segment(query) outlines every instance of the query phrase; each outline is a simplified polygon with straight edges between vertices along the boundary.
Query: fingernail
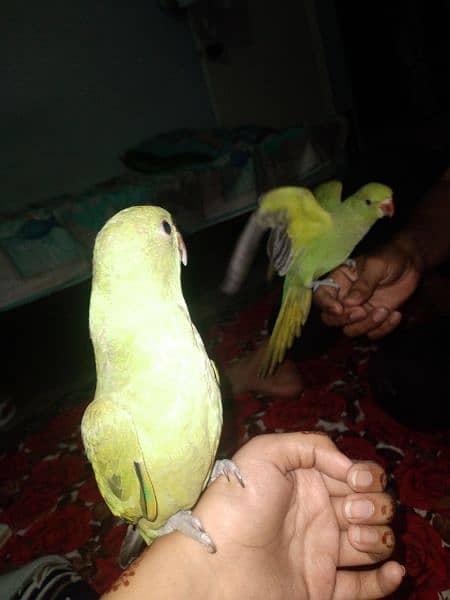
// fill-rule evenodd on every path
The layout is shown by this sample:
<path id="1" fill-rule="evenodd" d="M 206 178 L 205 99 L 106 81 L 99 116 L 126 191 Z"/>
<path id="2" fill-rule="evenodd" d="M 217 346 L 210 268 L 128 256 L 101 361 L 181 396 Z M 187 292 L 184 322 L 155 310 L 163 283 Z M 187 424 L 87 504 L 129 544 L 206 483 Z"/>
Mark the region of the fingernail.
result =
<path id="1" fill-rule="evenodd" d="M 369 544 L 373 544 L 379 541 L 379 537 L 378 533 L 375 528 L 369 527 L 357 527 L 355 530 L 355 539 L 357 543 Z"/>
<path id="2" fill-rule="evenodd" d="M 366 470 L 361 469 L 357 469 L 352 473 L 351 478 L 352 483 L 353 487 L 359 487 L 357 488 L 365 487 L 369 487 L 373 482 L 373 477 L 371 472 Z"/>
<path id="3" fill-rule="evenodd" d="M 374 312 L 372 318 L 372 320 L 376 323 L 380 323 L 386 319 L 388 312 L 389 311 L 385 308 L 377 308 Z"/>
<path id="4" fill-rule="evenodd" d="M 373 514 L 375 510 L 375 506 L 371 501 L 367 500 L 355 500 L 351 501 L 347 501 L 344 506 L 344 512 L 347 518 L 364 519 L 368 518 Z"/>
<path id="5" fill-rule="evenodd" d="M 395 539 L 392 533 L 393 532 L 388 531 L 384 533 L 382 537 L 382 541 L 387 548 L 391 549 L 394 547 L 395 543 Z"/>
<path id="6" fill-rule="evenodd" d="M 349 320 L 351 321 L 355 321 L 359 319 L 361 315 L 360 311 L 358 310 L 356 310 L 349 313 Z"/>
<path id="7" fill-rule="evenodd" d="M 391 504 L 383 504 L 381 508 L 381 512 L 383 516 L 389 519 L 393 516 L 395 510 L 394 503 L 392 500 Z"/>
<path id="8" fill-rule="evenodd" d="M 389 318 L 389 322 L 393 325 L 395 325 L 400 322 L 402 316 L 400 312 L 396 311 L 392 313 Z"/>

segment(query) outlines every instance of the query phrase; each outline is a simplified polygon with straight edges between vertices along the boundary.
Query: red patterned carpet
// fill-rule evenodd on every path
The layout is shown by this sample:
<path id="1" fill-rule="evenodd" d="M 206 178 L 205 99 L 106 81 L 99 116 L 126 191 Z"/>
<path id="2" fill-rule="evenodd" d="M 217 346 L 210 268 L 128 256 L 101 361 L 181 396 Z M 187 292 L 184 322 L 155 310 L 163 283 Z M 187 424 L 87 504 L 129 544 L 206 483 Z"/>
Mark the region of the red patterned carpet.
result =
<path id="1" fill-rule="evenodd" d="M 398 496 L 398 511 L 394 525 L 398 538 L 396 557 L 406 565 L 407 576 L 395 599 L 442 600 L 450 598 L 450 444 L 443 435 L 416 433 L 399 424 L 382 411 L 374 401 L 368 382 L 367 367 L 372 348 L 357 346 L 342 338 L 324 357 L 299 364 L 308 387 L 301 397 L 289 400 L 261 398 L 248 393 L 235 398 L 233 419 L 227 419 L 223 448 L 230 448 L 253 436 L 264 432 L 318 429 L 327 431 L 339 447 L 352 458 L 376 460 L 385 466 L 390 476 L 389 486 Z M 80 422 L 83 411 L 90 398 L 88 393 L 85 402 L 56 416 L 41 431 L 25 438 L 15 451 L 0 458 L 0 521 L 10 526 L 11 534 L 0 549 L 0 572 L 24 564 L 38 556 L 51 553 L 64 554 L 71 560 L 74 567 L 99 593 L 108 588 L 121 571 L 115 562 L 126 527 L 112 517 L 97 490 L 90 467 L 84 457 L 80 436 Z M 218 363 L 223 365 L 239 356 L 260 338 L 260 329 L 274 302 L 274 296 L 269 295 L 256 305 L 210 331 L 208 344 Z"/>

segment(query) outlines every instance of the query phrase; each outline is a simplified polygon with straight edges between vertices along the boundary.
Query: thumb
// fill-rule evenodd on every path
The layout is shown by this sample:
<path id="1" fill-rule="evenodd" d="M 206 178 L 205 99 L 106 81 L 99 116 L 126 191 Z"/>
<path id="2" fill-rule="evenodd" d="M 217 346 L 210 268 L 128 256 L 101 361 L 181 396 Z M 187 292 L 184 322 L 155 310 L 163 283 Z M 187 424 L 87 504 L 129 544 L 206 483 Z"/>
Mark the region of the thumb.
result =
<path id="1" fill-rule="evenodd" d="M 381 261 L 374 260 L 369 258 L 364 260 L 359 266 L 358 270 L 359 272 L 358 279 L 354 282 L 349 290 L 347 295 L 343 301 L 346 306 L 350 307 L 363 304 L 373 295 L 374 290 L 378 287 L 384 276 L 384 267 Z"/>

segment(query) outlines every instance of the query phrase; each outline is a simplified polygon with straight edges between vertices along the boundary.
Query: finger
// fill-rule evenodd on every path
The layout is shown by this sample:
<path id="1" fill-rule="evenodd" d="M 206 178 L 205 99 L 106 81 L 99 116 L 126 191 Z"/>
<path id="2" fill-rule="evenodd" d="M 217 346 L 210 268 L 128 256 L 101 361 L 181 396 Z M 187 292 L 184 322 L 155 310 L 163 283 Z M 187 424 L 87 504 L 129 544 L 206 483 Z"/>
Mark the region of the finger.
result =
<path id="1" fill-rule="evenodd" d="M 387 479 L 385 471 L 379 464 L 371 461 L 360 461 L 354 463 L 347 474 L 347 481 L 350 487 L 356 492 L 379 492 L 384 490 L 387 483 Z"/>
<path id="2" fill-rule="evenodd" d="M 342 301 L 346 296 L 353 282 L 354 278 L 349 276 L 348 267 L 342 266 L 333 271 L 330 276 L 336 283 L 338 287 L 320 286 L 314 295 L 314 300 L 324 313 L 339 315 L 343 312 L 343 308 Z"/>
<path id="3" fill-rule="evenodd" d="M 353 492 L 352 488 L 344 481 L 339 480 L 333 477 L 330 477 L 322 473 L 322 478 L 329 494 L 332 497 L 345 497 Z"/>
<path id="4" fill-rule="evenodd" d="M 400 324 L 402 317 L 401 313 L 398 311 L 393 311 L 388 317 L 381 325 L 376 328 L 372 330 L 367 334 L 370 339 L 375 340 L 379 339 L 383 337 L 391 332 Z"/>
<path id="5" fill-rule="evenodd" d="M 336 315 L 324 312 L 322 314 L 322 319 L 325 324 L 329 326 L 338 327 L 345 327 L 353 323 L 364 320 L 368 316 L 368 312 L 372 310 L 370 307 L 369 310 L 362 306 L 355 307 L 351 307 L 351 309 L 344 309 L 342 313 L 338 315 Z"/>
<path id="6" fill-rule="evenodd" d="M 346 536 L 352 547 L 363 553 L 373 554 L 376 557 L 381 555 L 383 560 L 388 557 L 393 552 L 395 545 L 395 537 L 391 527 L 384 525 L 351 525 L 347 531 Z"/>
<path id="7" fill-rule="evenodd" d="M 241 453 L 246 453 L 248 458 L 252 454 L 260 459 L 268 460 L 286 474 L 297 469 L 308 468 L 314 468 L 330 477 L 346 482 L 348 472 L 352 465 L 351 460 L 338 450 L 329 437 L 325 434 L 317 432 L 296 432 L 284 434 L 269 434 L 257 436 L 251 440 L 236 453 L 237 460 Z"/>
<path id="8" fill-rule="evenodd" d="M 357 280 L 358 276 L 358 271 L 357 262 L 355 262 L 355 266 L 354 267 L 346 264 L 344 264 L 340 267 L 340 271 L 346 276 L 349 281 L 354 282 Z"/>
<path id="9" fill-rule="evenodd" d="M 387 321 L 391 314 L 390 310 L 385 307 L 378 307 L 369 311 L 365 317 L 358 321 L 346 324 L 344 328 L 344 334 L 350 337 L 355 337 L 367 334 L 368 335 Z M 352 314 L 356 308 L 349 313 Z"/>
<path id="10" fill-rule="evenodd" d="M 358 526 L 353 524 L 347 531 L 343 531 L 340 535 L 339 556 L 338 567 L 353 566 L 358 566 L 372 564 L 385 560 L 390 557 L 394 550 L 395 546 L 395 538 L 391 528 L 387 526 L 369 525 Z"/>
<path id="11" fill-rule="evenodd" d="M 340 314 L 336 314 L 329 312 L 322 312 L 321 315 L 322 322 L 326 325 L 332 327 L 342 327 L 346 325 L 349 319 L 341 312 Z"/>
<path id="12" fill-rule="evenodd" d="M 344 497 L 356 492 L 379 492 L 384 490 L 387 480 L 384 470 L 380 465 L 371 461 L 359 461 L 354 463 L 349 471 L 345 482 L 332 477 L 328 477 L 326 474 L 322 473 L 322 477 L 330 495 L 334 497 Z"/>
<path id="13" fill-rule="evenodd" d="M 338 291 L 336 288 L 328 286 L 321 286 L 314 295 L 314 300 L 317 305 L 321 308 L 323 312 L 332 314 L 333 315 L 340 315 L 343 311 L 342 303 L 337 299 Z"/>
<path id="14" fill-rule="evenodd" d="M 370 298 L 384 276 L 384 266 L 382 261 L 369 259 L 360 260 L 358 268 L 359 274 L 357 281 L 353 283 L 344 301 L 344 305 L 349 307 L 363 304 Z"/>
<path id="15" fill-rule="evenodd" d="M 368 311 L 362 306 L 355 306 L 345 310 L 344 313 L 347 317 L 347 323 L 350 323 L 360 321 L 367 317 Z"/>
<path id="16" fill-rule="evenodd" d="M 400 585 L 405 574 L 405 569 L 398 562 L 390 561 L 378 568 L 364 571 L 351 571 L 341 570 L 337 572 L 335 592 L 334 591 L 333 600 L 348 600 L 350 597 L 353 600 L 374 600 L 385 597 L 393 593 Z"/>
<path id="17" fill-rule="evenodd" d="M 395 505 L 391 496 L 386 493 L 374 493 L 364 494 L 360 493 L 358 494 L 352 494 L 345 497 L 332 497 L 331 499 L 338 523 L 341 530 L 347 530 L 351 524 L 356 524 L 383 525 L 388 523 L 392 520 L 395 510 Z"/>

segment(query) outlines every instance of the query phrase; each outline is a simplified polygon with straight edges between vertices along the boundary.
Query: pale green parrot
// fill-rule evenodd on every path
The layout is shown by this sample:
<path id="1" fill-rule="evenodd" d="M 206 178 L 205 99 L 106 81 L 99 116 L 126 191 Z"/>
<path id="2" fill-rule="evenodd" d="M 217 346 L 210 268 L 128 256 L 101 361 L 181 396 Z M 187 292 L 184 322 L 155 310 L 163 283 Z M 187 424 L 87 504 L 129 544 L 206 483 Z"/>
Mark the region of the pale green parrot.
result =
<path id="1" fill-rule="evenodd" d="M 261 376 L 271 374 L 284 357 L 295 338 L 299 336 L 310 311 L 312 294 L 321 285 L 337 285 L 332 279 L 318 280 L 322 276 L 341 264 L 345 263 L 356 245 L 379 218 L 393 215 L 394 208 L 391 188 L 379 183 L 370 183 L 362 187 L 345 201 L 341 202 L 342 183 L 333 180 L 318 186 L 313 193 L 303 187 L 284 187 L 272 190 L 262 196 L 256 217 L 260 225 L 272 229 L 268 242 L 268 250 L 272 266 L 280 275 L 285 276 L 281 306 L 261 368 Z"/>
<path id="2" fill-rule="evenodd" d="M 140 534 L 148 545 L 158 536 L 177 529 L 205 544 L 210 551 L 215 551 L 214 543 L 190 511 L 208 482 L 222 474 L 233 473 L 242 484 L 240 473 L 231 461 L 214 461 L 222 427 L 222 406 L 217 372 L 190 317 L 182 292 L 180 277 L 180 260 L 186 264 L 187 257 L 185 245 L 168 212 L 157 206 L 139 206 L 123 210 L 110 219 L 99 233 L 95 242 L 89 322 L 96 362 L 97 382 L 94 400 L 86 409 L 82 422 L 82 437 L 88 458 L 92 465 L 100 491 L 112 513 L 132 524 L 121 552 L 121 564 L 126 565 L 136 550 L 135 546 Z"/>

